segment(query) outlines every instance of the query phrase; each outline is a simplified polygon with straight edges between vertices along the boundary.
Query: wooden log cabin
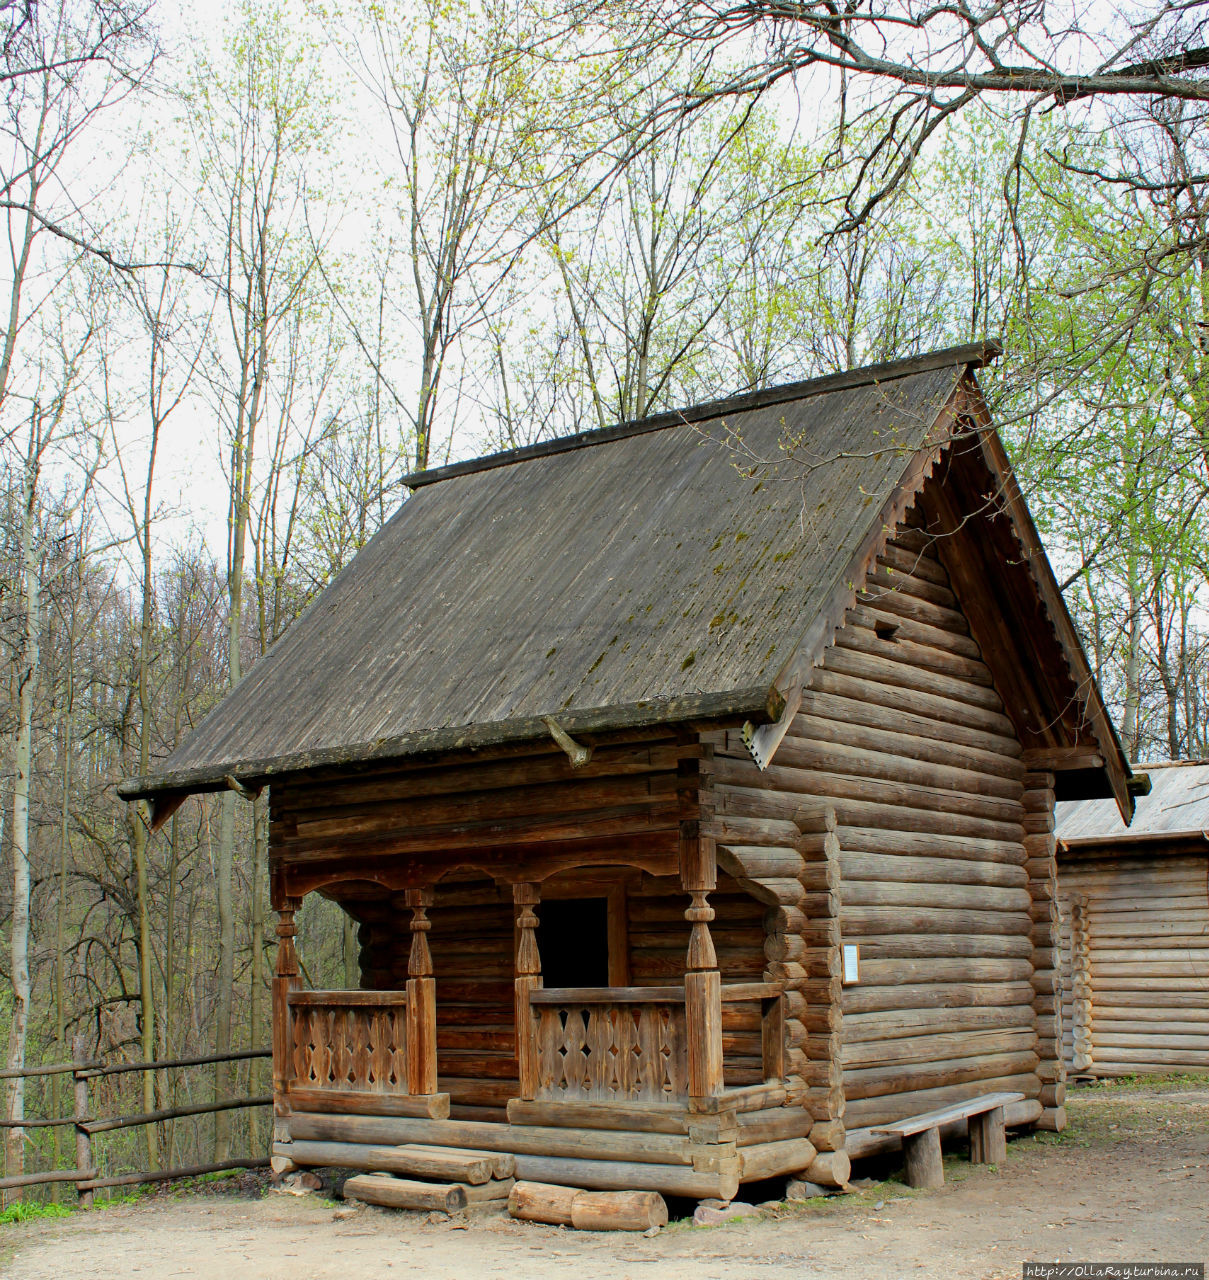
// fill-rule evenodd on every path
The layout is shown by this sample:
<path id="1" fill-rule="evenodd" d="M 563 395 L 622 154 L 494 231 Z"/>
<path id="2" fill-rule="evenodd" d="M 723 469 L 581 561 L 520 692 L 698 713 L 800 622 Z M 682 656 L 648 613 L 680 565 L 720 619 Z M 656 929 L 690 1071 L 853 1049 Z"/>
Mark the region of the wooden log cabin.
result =
<path id="1" fill-rule="evenodd" d="M 400 1144 L 512 1154 L 516 1177 L 572 1186 L 730 1199 L 741 1183 L 792 1173 L 843 1183 L 851 1155 L 895 1143 L 873 1127 L 996 1090 L 1019 1094 L 1007 1121 L 1061 1127 L 1064 1084 L 1059 1050 L 1053 812 L 1055 797 L 1106 797 L 1128 817 L 1130 773 L 982 397 L 974 373 L 997 349 L 979 344 L 720 401 L 417 474 L 399 511 L 157 773 L 122 785 L 160 823 L 192 791 L 270 788 L 271 893 L 279 944 L 272 992 L 277 1159 L 388 1170 Z M 294 949 L 294 913 L 311 892 L 333 899 L 360 924 L 360 990 L 305 990 Z"/>
<path id="2" fill-rule="evenodd" d="M 1099 1078 L 1138 1073 L 1209 1072 L 1209 762 L 1178 762 L 1138 766 L 1151 781 L 1151 790 L 1138 798 L 1134 822 L 1127 828 L 1113 806 L 1092 799 L 1057 806 L 1059 904 L 1062 945 L 1063 1059 L 1069 1073 Z"/>

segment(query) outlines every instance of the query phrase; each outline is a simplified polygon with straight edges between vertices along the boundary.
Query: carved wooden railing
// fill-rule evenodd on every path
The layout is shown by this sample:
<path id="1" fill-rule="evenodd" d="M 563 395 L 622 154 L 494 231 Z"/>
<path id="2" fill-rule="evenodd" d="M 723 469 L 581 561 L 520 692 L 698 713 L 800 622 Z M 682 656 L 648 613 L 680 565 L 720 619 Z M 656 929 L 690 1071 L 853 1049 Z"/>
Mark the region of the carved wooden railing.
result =
<path id="1" fill-rule="evenodd" d="M 529 1100 L 580 1102 L 683 1102 L 688 1092 L 687 1042 L 684 987 L 629 988 L 537 988 L 529 993 L 536 1085 Z"/>
<path id="2" fill-rule="evenodd" d="M 611 988 L 535 988 L 528 993 L 530 1049 L 535 1065 L 532 1088 L 525 1093 L 526 1100 L 543 1101 L 643 1103 L 684 1103 L 689 1096 L 688 1041 L 684 986 Z M 722 1004 L 754 1000 L 760 1004 L 764 1077 L 767 1082 L 781 1081 L 785 1073 L 784 996 L 779 983 L 748 983 L 721 987 Z"/>
<path id="3" fill-rule="evenodd" d="M 292 1075 L 288 1089 L 293 1107 L 300 1108 L 316 1094 L 407 1094 L 408 1086 L 406 1019 L 407 995 L 406 991 L 321 991 L 299 990 L 288 993 L 293 1045 Z"/>

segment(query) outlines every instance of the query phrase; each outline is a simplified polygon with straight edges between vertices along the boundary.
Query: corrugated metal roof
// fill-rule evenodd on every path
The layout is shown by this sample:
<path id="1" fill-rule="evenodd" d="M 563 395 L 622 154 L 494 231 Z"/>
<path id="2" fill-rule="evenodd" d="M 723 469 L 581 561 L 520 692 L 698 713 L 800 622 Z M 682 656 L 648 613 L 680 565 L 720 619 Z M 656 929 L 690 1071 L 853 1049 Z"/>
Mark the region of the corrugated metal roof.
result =
<path id="1" fill-rule="evenodd" d="M 736 711 L 766 697 L 809 623 L 834 593 L 890 493 L 894 491 L 976 353 L 964 348 L 881 381 L 846 376 L 846 385 L 795 388 L 795 399 L 752 403 L 701 422 L 607 433 L 578 447 L 467 468 L 419 489 L 153 777 L 122 786 L 124 796 L 188 786 L 229 773 L 266 776 L 265 761 L 294 760 L 310 753 L 376 754 L 389 742 L 393 754 L 473 743 L 471 728 L 515 723 L 540 734 L 542 715 L 576 722 L 577 713 L 614 708 L 619 724 L 658 719 L 657 706 L 707 697 Z"/>
<path id="2" fill-rule="evenodd" d="M 1099 799 L 1058 803 L 1055 815 L 1057 837 L 1064 842 L 1098 841 L 1119 838 L 1129 840 L 1209 832 L 1209 763 L 1196 762 L 1170 765 L 1136 765 L 1135 772 L 1149 773 L 1151 781 L 1150 794 L 1137 797 L 1133 822 L 1126 828 L 1114 801 Z"/>

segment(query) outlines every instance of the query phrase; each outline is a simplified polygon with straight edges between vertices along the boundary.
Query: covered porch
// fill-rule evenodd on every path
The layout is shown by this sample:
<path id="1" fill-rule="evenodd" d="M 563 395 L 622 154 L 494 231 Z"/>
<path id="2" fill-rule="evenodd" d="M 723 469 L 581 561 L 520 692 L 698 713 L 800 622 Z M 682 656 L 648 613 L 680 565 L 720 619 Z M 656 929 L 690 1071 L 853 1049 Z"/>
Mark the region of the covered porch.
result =
<path id="1" fill-rule="evenodd" d="M 786 1112 L 784 984 L 765 981 L 723 982 L 710 926 L 715 917 L 707 889 L 690 889 L 684 915 L 690 933 L 679 984 L 545 987 L 537 932 L 543 886 L 527 880 L 508 885 L 514 916 L 512 1027 L 505 1047 L 498 1027 L 477 1027 L 462 1020 L 483 1016 L 471 983 L 452 981 L 450 1004 L 442 1010 L 442 985 L 428 937 L 441 886 L 402 890 L 408 916 L 407 978 L 398 989 L 318 991 L 302 987 L 292 921 L 300 899 L 287 897 L 277 905 L 279 945 L 274 983 L 275 1155 L 298 1164 L 373 1166 L 371 1147 L 421 1144 L 512 1153 L 521 1160 L 521 1176 L 588 1186 L 656 1189 L 683 1195 L 733 1195 L 747 1159 L 751 1176 L 766 1176 L 753 1162 L 790 1154 L 780 1145 L 787 1139 L 804 1140 L 812 1122 L 805 1112 Z M 597 871 L 559 887 L 587 893 L 602 884 Z M 807 1143 L 792 1154 L 800 1168 L 814 1151 Z M 740 1117 L 762 1118 L 775 1126 L 741 1124 Z M 463 1076 L 440 1071 L 460 1063 Z M 514 1062 L 516 1079 L 501 1074 Z M 456 1047 L 442 1054 L 445 1037 Z"/>
<path id="2" fill-rule="evenodd" d="M 826 830 L 735 812 L 714 812 L 715 741 L 662 729 L 595 745 L 591 760 L 574 767 L 562 751 L 547 745 L 471 763 L 438 763 L 328 779 L 292 779 L 273 785 L 270 854 L 279 946 L 273 988 L 276 1159 L 366 1168 L 376 1149 L 411 1144 L 511 1154 L 520 1177 L 589 1188 L 646 1189 L 689 1196 L 730 1198 L 744 1181 L 805 1169 L 816 1155 L 808 1136 L 835 1093 L 831 1035 L 821 1036 L 819 1080 L 801 1048 L 808 986 L 825 1032 L 838 998 L 838 982 L 821 974 L 815 992 L 803 966 L 801 843 L 827 844 Z M 360 991 L 305 991 L 294 946 L 294 914 L 308 893 L 334 898 L 360 924 Z"/>

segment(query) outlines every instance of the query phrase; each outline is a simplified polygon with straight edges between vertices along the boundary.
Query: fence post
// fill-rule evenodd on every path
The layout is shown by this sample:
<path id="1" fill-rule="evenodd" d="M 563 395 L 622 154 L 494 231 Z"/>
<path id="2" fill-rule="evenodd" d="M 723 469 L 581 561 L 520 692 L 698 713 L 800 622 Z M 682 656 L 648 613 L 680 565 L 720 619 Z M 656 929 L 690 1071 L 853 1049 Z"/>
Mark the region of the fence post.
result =
<path id="1" fill-rule="evenodd" d="M 72 1046 L 75 1068 L 73 1072 L 74 1088 L 74 1109 L 77 1171 L 86 1178 L 95 1176 L 92 1153 L 92 1142 L 90 1133 L 82 1125 L 89 1115 L 89 1094 L 88 1077 L 83 1073 L 87 1062 L 85 1038 L 77 1035 L 73 1040 Z M 77 1183 L 78 1202 L 81 1208 L 92 1207 L 94 1192 L 90 1189 L 84 1189 Z"/>

